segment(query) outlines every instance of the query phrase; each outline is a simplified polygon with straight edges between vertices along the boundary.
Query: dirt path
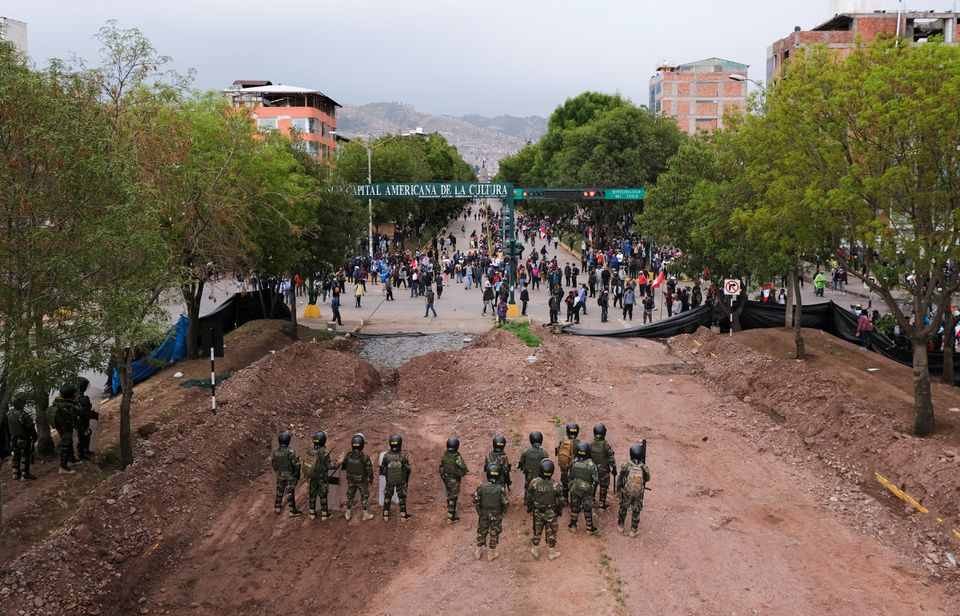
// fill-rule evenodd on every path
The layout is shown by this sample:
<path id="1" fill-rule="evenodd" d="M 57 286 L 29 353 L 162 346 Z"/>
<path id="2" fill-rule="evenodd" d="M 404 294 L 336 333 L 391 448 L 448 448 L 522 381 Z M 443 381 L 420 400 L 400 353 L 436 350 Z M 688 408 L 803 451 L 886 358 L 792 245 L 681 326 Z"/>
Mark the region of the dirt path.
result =
<path id="1" fill-rule="evenodd" d="M 426 355 L 401 368 L 398 386 L 388 386 L 349 415 L 318 412 L 318 424 L 329 428 L 338 451 L 356 429 L 365 433 L 373 457 L 392 431 L 402 432 L 415 466 L 410 493 L 412 521 L 383 523 L 379 516 L 367 523 L 337 517 L 323 523 L 272 514 L 273 476 L 267 471 L 228 498 L 180 565 L 158 574 L 141 605 L 175 614 L 265 613 L 386 614 L 486 613 L 627 614 L 957 614 L 960 603 L 893 548 L 855 530 L 846 520 L 817 503 L 816 487 L 832 479 L 814 464 L 801 468 L 758 448 L 737 432 L 719 425 L 708 410 L 719 402 L 690 373 L 690 366 L 655 342 L 551 337 L 532 366 L 523 360 L 529 351 L 500 332 L 477 348 Z M 515 493 L 503 530 L 501 558 L 493 563 L 473 560 L 475 517 L 468 501 L 479 480 L 480 462 L 494 433 L 507 434 L 512 462 L 529 429 L 542 430 L 553 448 L 553 416 L 578 420 L 587 434 L 596 421 L 603 421 L 620 459 L 638 438 L 647 438 L 653 478 L 637 540 L 617 534 L 615 509 L 600 514 L 601 536 L 572 535 L 561 527 L 559 561 L 535 560 L 528 554 L 529 522 Z M 445 502 L 435 468 L 446 436 L 457 433 L 472 474 L 465 480 L 461 498 L 462 521 L 452 526 L 445 524 Z M 490 374 L 505 374 L 498 396 L 489 391 Z M 306 504 L 305 486 L 300 487 L 300 504 Z"/>

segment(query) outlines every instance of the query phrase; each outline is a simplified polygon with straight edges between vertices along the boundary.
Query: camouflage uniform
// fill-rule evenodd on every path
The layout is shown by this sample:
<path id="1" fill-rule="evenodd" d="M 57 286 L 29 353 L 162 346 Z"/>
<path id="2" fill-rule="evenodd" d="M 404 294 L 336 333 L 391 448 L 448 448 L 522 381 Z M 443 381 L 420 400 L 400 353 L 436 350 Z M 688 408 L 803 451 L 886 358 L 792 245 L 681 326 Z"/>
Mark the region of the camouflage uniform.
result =
<path id="1" fill-rule="evenodd" d="M 37 437 L 37 433 L 33 418 L 25 408 L 24 401 L 15 399 L 9 408 L 6 419 L 11 438 L 13 479 L 18 480 L 22 478 L 32 478 L 30 471 L 32 446 Z"/>
<path id="2" fill-rule="evenodd" d="M 346 506 L 347 510 L 352 509 L 357 492 L 360 491 L 360 503 L 365 512 L 369 506 L 370 485 L 373 480 L 373 468 L 369 457 L 361 451 L 352 450 L 346 453 L 341 464 L 346 474 L 347 481 Z"/>
<path id="3" fill-rule="evenodd" d="M 279 511 L 282 507 L 284 497 L 289 495 L 289 508 L 292 513 L 297 511 L 295 503 L 295 488 L 300 477 L 301 463 L 300 459 L 289 446 L 279 446 L 274 452 L 272 458 L 272 466 L 277 475 L 275 509 Z"/>
<path id="4" fill-rule="evenodd" d="M 93 410 L 90 398 L 83 393 L 80 393 L 77 398 L 78 413 L 77 420 L 77 454 L 81 460 L 87 460 L 91 458 L 90 449 L 90 443 L 92 432 L 90 425 L 91 419 L 98 419 L 98 414 Z"/>
<path id="5" fill-rule="evenodd" d="M 570 467 L 564 468 L 559 464 L 559 461 L 560 445 L 555 450 L 555 454 L 558 458 L 558 467 L 560 468 L 561 476 L 561 484 L 563 488 L 563 494 L 565 499 L 569 499 L 569 479 L 570 481 L 569 471 Z M 578 438 L 573 438 L 570 452 L 571 460 L 571 465 L 575 458 L 576 451 L 580 441 Z M 565 437 L 564 441 L 568 439 Z"/>
<path id="6" fill-rule="evenodd" d="M 386 518 L 389 514 L 393 495 L 395 492 L 398 498 L 401 515 L 405 517 L 407 512 L 406 502 L 408 481 L 411 473 L 409 458 L 407 452 L 387 451 L 382 457 L 379 473 L 386 478 L 384 493 L 383 514 Z M 397 478 L 391 477 L 389 465 L 394 462 L 399 462 L 401 476 Z"/>
<path id="7" fill-rule="evenodd" d="M 618 525 L 622 527 L 625 522 L 628 508 L 632 509 L 631 530 L 636 531 L 639 525 L 640 513 L 643 508 L 643 494 L 641 491 L 639 496 L 626 494 L 625 488 L 628 478 L 631 469 L 636 466 L 640 466 L 642 470 L 645 483 L 650 481 L 650 475 L 648 467 L 644 464 L 637 464 L 630 461 L 623 464 L 620 469 L 617 486 L 620 501 L 619 510 Z"/>
<path id="8" fill-rule="evenodd" d="M 610 479 L 611 471 L 616 471 L 616 466 L 615 455 L 612 446 L 604 439 L 594 438 L 590 445 L 591 459 L 597 467 L 598 474 L 599 498 L 602 508 L 606 508 L 606 500 L 610 484 Z"/>
<path id="9" fill-rule="evenodd" d="M 530 445 L 523 450 L 517 465 L 517 469 L 523 473 L 525 481 L 524 486 L 524 502 L 528 513 L 532 511 L 532 495 L 530 491 L 530 485 L 533 480 L 538 477 L 540 468 L 540 462 L 548 457 L 547 453 L 542 447 L 538 446 Z"/>
<path id="10" fill-rule="evenodd" d="M 58 396 L 54 401 L 52 407 L 54 425 L 60 437 L 59 449 L 60 453 L 60 467 L 68 470 L 68 462 L 74 461 L 73 437 L 80 410 L 74 399 L 68 399 Z"/>
<path id="11" fill-rule="evenodd" d="M 501 468 L 499 482 L 509 488 L 513 484 L 510 475 L 510 464 L 507 455 L 501 451 L 492 450 L 486 455 L 485 468 L 491 464 L 496 464 Z"/>
<path id="12" fill-rule="evenodd" d="M 558 482 L 542 477 L 537 477 L 530 482 L 529 489 L 532 496 L 533 516 L 533 533 L 532 542 L 533 546 L 539 546 L 541 539 L 541 534 L 545 534 L 546 544 L 551 548 L 555 547 L 558 533 L 558 518 L 562 510 L 564 502 L 562 491 L 562 485 Z"/>
<path id="13" fill-rule="evenodd" d="M 461 480 L 468 472 L 468 468 L 459 452 L 449 451 L 445 451 L 441 459 L 439 467 L 439 472 L 446 490 L 448 519 L 452 521 L 457 519 L 456 508 L 460 490 Z"/>
<path id="14" fill-rule="evenodd" d="M 316 512 L 316 504 L 317 498 L 319 495 L 322 516 L 329 517 L 328 495 L 329 485 L 329 473 L 332 463 L 329 453 L 325 447 L 315 447 L 317 459 L 315 474 L 309 481 L 309 508 L 311 512 Z"/>
<path id="15" fill-rule="evenodd" d="M 500 534 L 502 530 L 502 520 L 508 509 L 508 501 L 505 489 L 502 484 L 486 481 L 477 488 L 474 497 L 474 504 L 479 517 L 477 531 L 477 548 L 483 548 L 486 544 L 489 535 L 489 549 L 495 549 L 498 544 Z"/>
<path id="16" fill-rule="evenodd" d="M 582 460 L 575 460 L 569 470 L 570 481 L 569 490 L 569 499 L 571 510 L 569 527 L 575 530 L 581 509 L 589 530 L 595 530 L 592 514 L 593 503 L 592 496 L 594 487 L 598 482 L 598 471 L 592 460 L 588 459 Z"/>

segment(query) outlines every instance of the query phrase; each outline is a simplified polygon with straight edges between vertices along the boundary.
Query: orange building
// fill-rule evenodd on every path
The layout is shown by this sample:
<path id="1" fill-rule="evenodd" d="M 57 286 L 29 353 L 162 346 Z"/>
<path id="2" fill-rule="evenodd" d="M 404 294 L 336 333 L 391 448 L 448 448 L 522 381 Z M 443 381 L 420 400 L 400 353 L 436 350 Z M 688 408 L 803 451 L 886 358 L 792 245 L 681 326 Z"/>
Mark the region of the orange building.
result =
<path id="1" fill-rule="evenodd" d="M 336 135 L 336 109 L 342 106 L 321 92 L 305 88 L 272 83 L 268 81 L 236 80 L 231 87 L 224 91 L 233 106 L 249 109 L 259 132 L 276 131 L 288 135 L 296 131 L 301 140 L 302 147 L 310 154 L 320 159 L 331 159 L 337 146 Z"/>
<path id="2" fill-rule="evenodd" d="M 793 33 L 775 42 L 767 50 L 767 81 L 770 85 L 780 78 L 786 65 L 799 49 L 811 45 L 824 45 L 840 59 L 846 56 L 856 47 L 858 40 L 862 44 L 868 43 L 880 33 L 894 34 L 899 31 L 899 36 L 909 44 L 920 44 L 935 36 L 941 37 L 946 43 L 956 43 L 960 37 L 960 14 L 953 12 L 924 12 L 906 11 L 902 13 L 881 11 L 840 13 L 810 31 L 803 31 L 798 25 Z"/>
<path id="3" fill-rule="evenodd" d="M 747 82 L 731 80 L 731 74 L 746 78 L 749 65 L 716 58 L 711 58 L 678 66 L 660 66 L 650 81 L 650 110 L 656 114 L 674 118 L 682 131 L 692 134 L 702 131 L 712 131 L 723 126 L 724 114 L 744 107 L 747 91 Z"/>

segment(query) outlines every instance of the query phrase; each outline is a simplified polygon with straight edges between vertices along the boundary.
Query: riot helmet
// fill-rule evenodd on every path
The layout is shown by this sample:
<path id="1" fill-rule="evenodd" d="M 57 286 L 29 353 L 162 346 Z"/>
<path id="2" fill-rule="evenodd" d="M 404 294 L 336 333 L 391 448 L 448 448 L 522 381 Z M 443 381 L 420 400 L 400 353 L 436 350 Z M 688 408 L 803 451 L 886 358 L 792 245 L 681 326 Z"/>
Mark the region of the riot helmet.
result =
<path id="1" fill-rule="evenodd" d="M 326 432 L 321 430 L 317 432 L 313 435 L 313 442 L 315 446 L 320 447 L 324 447 L 326 443 L 327 437 Z"/>
<path id="2" fill-rule="evenodd" d="M 577 437 L 579 433 L 580 429 L 578 424 L 574 422 L 567 424 L 566 429 L 566 436 L 572 439 Z"/>
<path id="3" fill-rule="evenodd" d="M 447 451 L 453 452 L 457 452 L 460 445 L 460 441 L 456 438 L 452 437 L 447 439 L 446 446 Z"/>
<path id="4" fill-rule="evenodd" d="M 493 445 L 494 451 L 503 452 L 505 448 L 506 444 L 506 439 L 502 435 L 498 435 L 493 438 Z"/>
<path id="5" fill-rule="evenodd" d="M 578 444 L 576 450 L 576 457 L 579 459 L 586 459 L 590 457 L 590 449 L 587 443 L 582 442 Z"/>
<path id="6" fill-rule="evenodd" d="M 280 446 L 289 446 L 291 441 L 291 434 L 287 431 L 282 431 L 278 436 L 278 442 Z"/>
<path id="7" fill-rule="evenodd" d="M 351 442 L 351 450 L 362 451 L 365 444 L 365 440 L 363 434 L 358 433 L 352 437 Z"/>
<path id="8" fill-rule="evenodd" d="M 389 444 L 390 450 L 396 452 L 401 450 L 402 446 L 402 436 L 398 434 L 392 434 L 389 439 Z"/>
<path id="9" fill-rule="evenodd" d="M 542 433 L 538 431 L 530 432 L 529 439 L 530 443 L 534 446 L 538 446 L 542 445 L 543 441 L 543 437 Z"/>
<path id="10" fill-rule="evenodd" d="M 488 481 L 493 482 L 498 482 L 500 478 L 500 466 L 497 464 L 491 464 L 486 467 L 486 477 Z"/>
<path id="11" fill-rule="evenodd" d="M 594 426 L 593 433 L 595 438 L 604 439 L 606 435 L 607 431 L 606 427 L 602 423 Z"/>
<path id="12" fill-rule="evenodd" d="M 541 460 L 539 473 L 541 477 L 549 479 L 553 476 L 555 468 L 554 463 L 548 459 Z"/>

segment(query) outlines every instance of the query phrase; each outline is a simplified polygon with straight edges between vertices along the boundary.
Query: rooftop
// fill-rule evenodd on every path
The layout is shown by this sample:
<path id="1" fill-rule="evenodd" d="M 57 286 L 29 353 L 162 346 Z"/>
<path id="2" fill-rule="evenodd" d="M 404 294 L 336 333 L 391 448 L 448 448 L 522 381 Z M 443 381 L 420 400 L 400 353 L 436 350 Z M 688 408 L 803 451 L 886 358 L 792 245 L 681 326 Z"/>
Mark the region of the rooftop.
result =
<path id="1" fill-rule="evenodd" d="M 264 80 L 236 80 L 231 87 L 223 91 L 232 98 L 259 98 L 264 106 L 300 106 L 290 104 L 290 97 L 307 97 L 314 96 L 324 100 L 338 107 L 343 107 L 334 100 L 318 90 L 296 86 L 277 84 Z"/>
<path id="2" fill-rule="evenodd" d="M 749 67 L 749 65 L 715 57 L 705 59 L 676 66 L 668 65 L 659 66 L 656 70 L 664 72 L 701 73 L 724 72 L 735 72 L 746 71 Z"/>

